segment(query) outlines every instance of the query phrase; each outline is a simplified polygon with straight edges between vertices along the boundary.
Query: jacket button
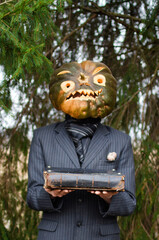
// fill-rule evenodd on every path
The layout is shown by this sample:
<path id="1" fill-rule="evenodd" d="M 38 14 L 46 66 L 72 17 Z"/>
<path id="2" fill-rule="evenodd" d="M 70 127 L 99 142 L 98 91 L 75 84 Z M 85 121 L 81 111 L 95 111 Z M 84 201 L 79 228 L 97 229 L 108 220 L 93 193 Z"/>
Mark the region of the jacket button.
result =
<path id="1" fill-rule="evenodd" d="M 79 220 L 76 224 L 78 227 L 82 226 L 82 222 L 80 221 Z"/>
<path id="2" fill-rule="evenodd" d="M 81 203 L 82 203 L 83 199 L 82 201 L 82 198 L 78 198 L 78 202 Z"/>

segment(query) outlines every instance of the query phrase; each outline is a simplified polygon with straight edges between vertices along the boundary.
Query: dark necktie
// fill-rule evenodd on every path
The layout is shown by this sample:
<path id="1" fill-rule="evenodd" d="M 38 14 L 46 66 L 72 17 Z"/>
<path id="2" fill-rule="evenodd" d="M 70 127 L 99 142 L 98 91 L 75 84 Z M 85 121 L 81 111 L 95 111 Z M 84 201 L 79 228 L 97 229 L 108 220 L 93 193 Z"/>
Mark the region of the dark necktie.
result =
<path id="1" fill-rule="evenodd" d="M 91 118 L 87 119 L 79 120 L 69 117 L 67 117 L 65 127 L 72 139 L 74 143 L 79 160 L 81 166 L 84 160 L 84 147 L 82 144 L 82 139 L 85 138 L 92 138 L 94 133 L 96 130 L 100 121 L 100 119 L 93 119 Z"/>

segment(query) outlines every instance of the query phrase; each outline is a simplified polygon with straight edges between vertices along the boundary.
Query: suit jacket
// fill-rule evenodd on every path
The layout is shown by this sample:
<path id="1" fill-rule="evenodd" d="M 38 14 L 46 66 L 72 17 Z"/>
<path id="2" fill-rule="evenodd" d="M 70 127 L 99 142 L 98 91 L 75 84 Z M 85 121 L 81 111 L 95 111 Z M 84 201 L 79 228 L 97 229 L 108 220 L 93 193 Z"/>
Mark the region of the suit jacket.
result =
<path id="1" fill-rule="evenodd" d="M 43 188 L 44 183 L 43 172 L 47 166 L 67 168 L 80 168 L 79 161 L 73 143 L 64 127 L 64 122 L 60 123 L 54 124 L 35 130 L 30 150 L 28 174 L 29 176 L 28 184 L 27 203 L 30 208 L 40 211 L 43 211 L 43 216 L 38 228 L 39 229 L 38 240 L 82 240 L 104 240 L 119 240 L 119 228 L 117 224 L 117 216 L 125 216 L 131 214 L 134 210 L 136 205 L 135 194 L 135 184 L 134 163 L 130 137 L 123 133 L 107 126 L 99 125 L 89 145 L 82 168 L 95 169 L 105 169 L 106 172 L 110 170 L 115 169 L 125 175 L 125 192 L 119 192 L 117 195 L 113 196 L 110 204 L 106 203 L 103 199 L 96 195 L 83 190 L 79 190 L 72 192 L 61 198 L 51 199 L 50 195 Z M 111 152 L 116 152 L 117 154 L 115 161 L 107 161 L 107 155 Z"/>

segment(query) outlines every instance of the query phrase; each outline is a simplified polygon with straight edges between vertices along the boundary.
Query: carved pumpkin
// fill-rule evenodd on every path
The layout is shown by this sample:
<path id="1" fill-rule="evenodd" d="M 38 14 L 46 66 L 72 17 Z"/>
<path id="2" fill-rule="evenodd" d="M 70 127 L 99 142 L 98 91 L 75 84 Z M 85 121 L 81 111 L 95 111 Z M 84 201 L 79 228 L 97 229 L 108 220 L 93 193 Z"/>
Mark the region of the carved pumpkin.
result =
<path id="1" fill-rule="evenodd" d="M 112 74 L 110 70 L 105 64 L 99 62 L 85 61 L 80 64 L 76 62 L 67 63 L 55 71 L 52 77 L 50 85 L 50 92 L 49 96 L 53 105 L 57 110 L 61 110 L 64 112 L 77 119 L 82 119 L 90 117 L 96 118 L 98 117 L 102 118 L 109 114 L 112 110 L 115 104 L 116 100 L 116 81 Z"/>

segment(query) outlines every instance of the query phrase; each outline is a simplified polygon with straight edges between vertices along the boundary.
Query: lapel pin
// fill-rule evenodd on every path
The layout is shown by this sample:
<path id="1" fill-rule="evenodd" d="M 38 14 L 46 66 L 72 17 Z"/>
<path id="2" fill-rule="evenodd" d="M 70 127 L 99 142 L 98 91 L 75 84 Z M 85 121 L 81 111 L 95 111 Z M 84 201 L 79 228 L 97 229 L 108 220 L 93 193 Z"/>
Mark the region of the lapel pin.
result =
<path id="1" fill-rule="evenodd" d="M 117 153 L 115 152 L 110 152 L 107 156 L 107 160 L 110 161 L 115 161 L 116 157 L 117 157 Z"/>

